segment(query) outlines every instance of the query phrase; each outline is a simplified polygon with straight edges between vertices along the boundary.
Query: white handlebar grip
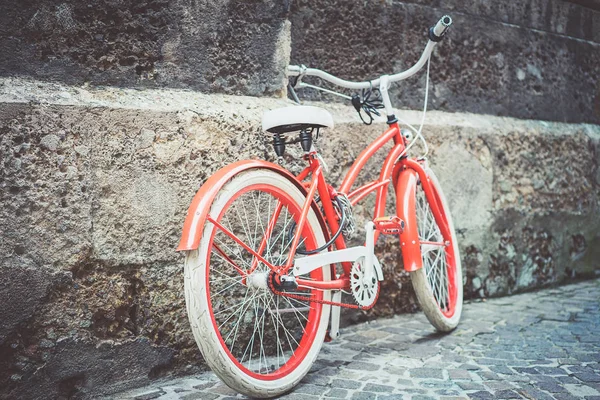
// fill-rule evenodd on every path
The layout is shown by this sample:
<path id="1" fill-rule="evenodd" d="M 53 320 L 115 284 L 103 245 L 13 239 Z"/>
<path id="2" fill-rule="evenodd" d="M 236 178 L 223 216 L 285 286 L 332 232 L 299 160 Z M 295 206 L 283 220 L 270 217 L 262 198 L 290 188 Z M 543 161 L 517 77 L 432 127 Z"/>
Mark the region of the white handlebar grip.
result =
<path id="1" fill-rule="evenodd" d="M 433 29 L 433 33 L 438 37 L 442 37 L 446 32 L 452 23 L 452 19 L 449 15 L 445 15 L 439 20 Z"/>

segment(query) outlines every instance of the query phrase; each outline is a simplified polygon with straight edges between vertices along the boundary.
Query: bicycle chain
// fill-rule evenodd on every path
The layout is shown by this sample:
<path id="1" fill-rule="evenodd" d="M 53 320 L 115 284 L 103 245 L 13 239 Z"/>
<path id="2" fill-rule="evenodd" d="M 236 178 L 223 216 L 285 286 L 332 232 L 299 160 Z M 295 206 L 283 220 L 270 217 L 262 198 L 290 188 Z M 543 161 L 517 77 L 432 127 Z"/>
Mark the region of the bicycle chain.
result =
<path id="1" fill-rule="evenodd" d="M 321 304 L 325 304 L 347 308 L 363 310 L 368 310 L 372 308 L 376 303 L 378 299 L 380 290 L 378 291 L 377 296 L 374 302 L 370 306 L 366 307 L 361 306 L 357 304 L 353 304 L 337 302 L 327 300 L 313 299 L 306 296 L 299 295 L 288 293 L 282 291 L 278 291 L 274 286 L 272 281 L 269 277 L 268 281 L 268 285 L 271 291 L 275 294 L 280 296 L 287 297 L 299 300 Z"/>

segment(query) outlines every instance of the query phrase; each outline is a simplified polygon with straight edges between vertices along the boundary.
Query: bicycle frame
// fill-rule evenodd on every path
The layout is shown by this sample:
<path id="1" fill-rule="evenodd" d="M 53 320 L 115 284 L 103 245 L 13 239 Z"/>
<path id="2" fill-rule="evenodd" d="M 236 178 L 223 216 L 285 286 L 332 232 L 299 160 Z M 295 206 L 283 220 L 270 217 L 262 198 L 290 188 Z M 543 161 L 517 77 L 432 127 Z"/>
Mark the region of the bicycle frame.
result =
<path id="1" fill-rule="evenodd" d="M 414 271 L 422 267 L 419 241 L 414 210 L 415 206 L 414 190 L 419 179 L 438 225 L 444 238 L 450 238 L 448 227 L 442 217 L 439 203 L 433 194 L 433 190 L 421 162 L 402 155 L 407 147 L 397 122 L 390 124 L 388 129 L 361 152 L 344 178 L 338 191 L 326 183 L 322 166 L 315 151 L 308 153 L 305 157 L 310 164 L 295 178 L 285 170 L 268 162 L 256 160 L 234 163 L 215 174 L 197 193 L 188 212 L 184 228 L 184 233 L 178 250 L 192 250 L 198 247 L 203 225 L 208 221 L 236 242 L 254 257 L 249 274 L 256 268 L 259 261 L 280 275 L 288 274 L 293 265 L 297 246 L 310 209 L 320 213 L 314 199 L 317 192 L 324 212 L 321 218 L 326 222 L 323 227 L 330 235 L 339 229 L 338 217 L 333 205 L 333 199 L 338 192 L 346 194 L 353 206 L 371 193 L 376 192 L 376 198 L 373 219 L 384 216 L 388 187 L 391 182 L 396 190 L 398 217 L 406 224 L 400 235 L 401 245 L 406 271 Z M 257 250 L 251 248 L 209 215 L 209 207 L 213 197 L 224 182 L 243 170 L 260 167 L 275 170 L 294 182 L 307 193 L 297 225 L 287 262 L 282 266 L 271 265 L 262 255 L 273 221 L 277 221 L 279 210 L 275 211 L 271 220 L 267 226 L 265 237 Z M 394 145 L 384 160 L 378 179 L 367 183 L 350 192 L 360 172 L 375 153 L 392 140 Z M 298 285 L 321 290 L 339 290 L 348 288 L 351 262 L 341 262 L 344 272 L 336 279 L 325 282 L 296 278 Z M 334 243 L 336 250 L 343 250 L 347 248 L 343 235 L 339 235 Z M 375 229 L 373 243 L 379 236 L 380 232 Z M 241 269 L 231 261 L 228 261 L 241 273 Z M 310 176 L 310 182 L 302 182 Z M 410 264 L 406 260 L 413 260 Z"/>
<path id="2" fill-rule="evenodd" d="M 346 194 L 353 206 L 373 192 L 377 193 L 373 219 L 384 217 L 388 187 L 391 182 L 396 190 L 398 215 L 405 223 L 405 227 L 400 236 L 404 258 L 421 261 L 420 246 L 414 213 L 414 190 L 408 190 L 407 185 L 416 185 L 416 177 L 418 176 L 435 218 L 444 238 L 450 237 L 448 227 L 441 215 L 440 204 L 433 194 L 433 190 L 421 162 L 402 156 L 406 148 L 406 144 L 400 132 L 400 128 L 397 122 L 391 124 L 387 130 L 361 152 L 342 181 L 338 192 Z M 332 199 L 336 195 L 335 190 L 326 184 L 319 160 L 316 156 L 308 154 L 309 166 L 297 176 L 302 181 L 312 172 L 309 194 L 305 206 L 313 201 L 314 188 L 317 187 L 326 220 L 331 232 L 336 232 L 339 227 Z M 378 179 L 367 183 L 350 192 L 360 172 L 374 154 L 390 141 L 394 143 L 383 163 Z M 299 285 L 320 289 L 346 289 L 352 263 L 342 262 L 344 272 L 339 279 L 323 283 L 296 278 Z M 335 241 L 335 248 L 339 250 L 347 248 L 344 238 L 341 234 Z M 287 273 L 294 258 L 295 247 L 293 245 L 286 267 L 278 272 Z M 423 264 L 414 262 L 410 265 L 405 264 L 405 270 L 412 271 L 421 268 Z M 399 178 L 402 173 L 407 175 L 406 182 L 399 187 Z M 376 242 L 380 232 L 375 230 L 374 241 Z M 297 232 L 302 228 L 299 223 Z M 305 222 L 301 218 L 300 223 Z"/>

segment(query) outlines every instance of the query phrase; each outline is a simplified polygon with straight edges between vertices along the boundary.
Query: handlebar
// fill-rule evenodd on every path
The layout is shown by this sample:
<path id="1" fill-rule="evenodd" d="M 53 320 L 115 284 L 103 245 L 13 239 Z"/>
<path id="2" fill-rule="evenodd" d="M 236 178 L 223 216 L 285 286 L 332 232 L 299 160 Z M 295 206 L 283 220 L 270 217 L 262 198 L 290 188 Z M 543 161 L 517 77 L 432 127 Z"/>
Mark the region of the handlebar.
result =
<path id="1" fill-rule="evenodd" d="M 430 32 L 434 35 L 435 40 L 430 38 L 430 40 L 437 41 L 441 40 L 448 30 L 452 23 L 452 18 L 448 15 L 444 15 L 436 24 L 436 25 L 430 28 Z"/>
<path id="2" fill-rule="evenodd" d="M 429 30 L 429 40 L 419 60 L 410 68 L 402 72 L 392 75 L 387 76 L 387 81 L 391 83 L 406 79 L 417 73 L 423 66 L 424 66 L 435 46 L 444 36 L 452 23 L 452 17 L 445 15 L 433 26 Z M 338 78 L 324 71 L 318 69 L 308 68 L 303 65 L 290 65 L 288 68 L 288 76 L 296 76 L 301 77 L 306 75 L 311 76 L 315 76 L 327 81 L 335 85 L 351 89 L 368 89 L 374 87 L 379 87 L 382 77 L 376 79 L 371 81 L 366 81 L 360 82 L 350 81 Z M 302 87 L 302 83 L 299 83 L 299 87 Z"/>

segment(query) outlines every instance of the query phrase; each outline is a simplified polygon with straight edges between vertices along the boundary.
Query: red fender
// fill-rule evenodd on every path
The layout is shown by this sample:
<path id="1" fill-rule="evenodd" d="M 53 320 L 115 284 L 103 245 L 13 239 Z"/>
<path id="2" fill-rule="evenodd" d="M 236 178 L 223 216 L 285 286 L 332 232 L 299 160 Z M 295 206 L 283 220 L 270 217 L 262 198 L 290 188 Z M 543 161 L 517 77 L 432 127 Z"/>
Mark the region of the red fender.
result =
<path id="1" fill-rule="evenodd" d="M 299 188 L 302 193 L 306 194 L 306 190 L 294 175 L 277 165 L 263 160 L 243 160 L 228 165 L 219 170 L 215 173 L 203 184 L 194 197 L 188 209 L 187 215 L 184 223 L 182 235 L 177 251 L 185 251 L 197 249 L 199 245 L 205 221 L 213 201 L 217 194 L 224 185 L 237 174 L 250 169 L 259 168 L 264 168 L 272 170 L 279 173 L 287 178 Z M 316 204 L 312 204 L 324 232 L 325 239 L 328 240 L 329 234 L 321 214 Z"/>
<path id="2" fill-rule="evenodd" d="M 399 173 L 396 185 L 396 197 L 397 215 L 405 224 L 404 228 L 400 235 L 400 242 L 405 271 L 412 272 L 422 268 L 422 262 L 420 246 L 417 227 L 416 212 L 416 199 L 415 195 L 418 178 L 418 173 L 414 170 L 409 168 L 403 170 Z"/>

